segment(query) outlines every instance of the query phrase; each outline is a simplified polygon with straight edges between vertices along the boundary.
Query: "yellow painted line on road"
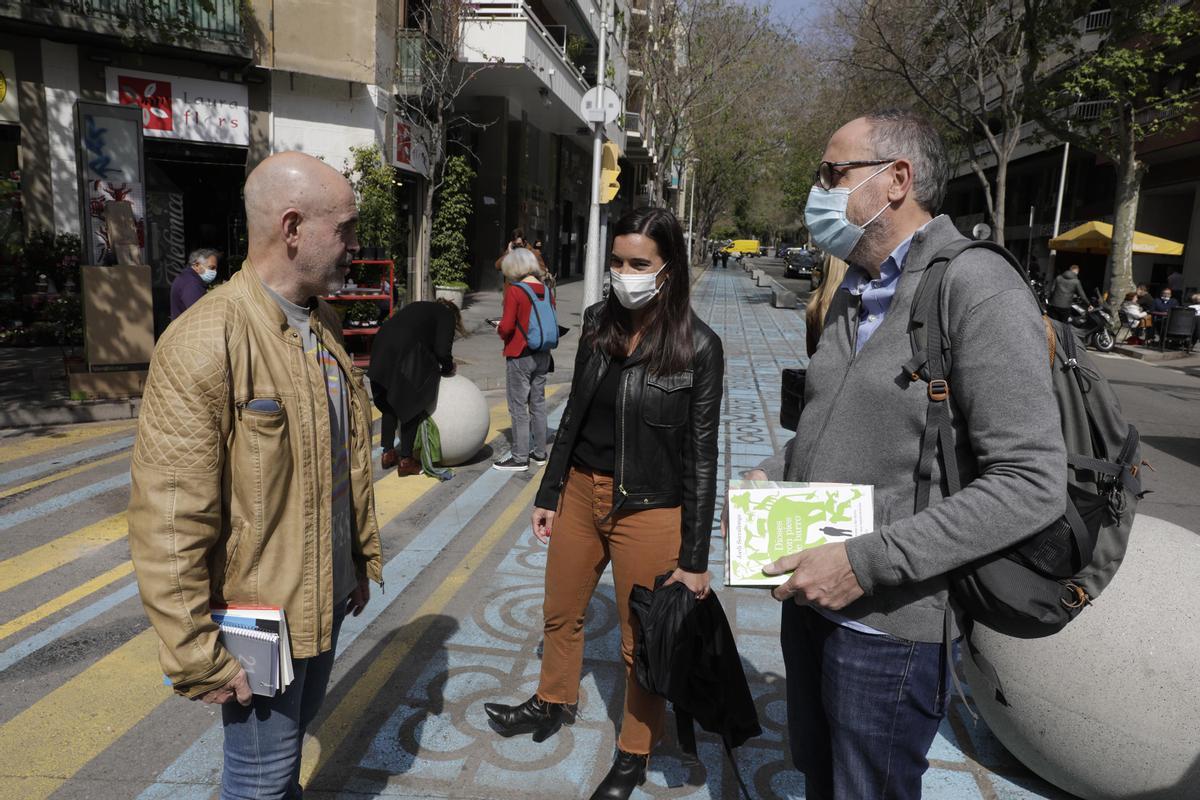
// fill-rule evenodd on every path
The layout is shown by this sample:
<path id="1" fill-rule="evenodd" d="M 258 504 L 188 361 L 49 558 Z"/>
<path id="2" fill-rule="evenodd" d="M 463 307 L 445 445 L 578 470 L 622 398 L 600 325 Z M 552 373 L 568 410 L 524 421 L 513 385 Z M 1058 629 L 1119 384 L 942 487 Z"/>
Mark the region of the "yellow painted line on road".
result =
<path id="1" fill-rule="evenodd" d="M 87 555 L 102 547 L 124 538 L 128 532 L 125 512 L 121 512 L 51 541 L 0 563 L 0 592 L 4 592 Z"/>
<path id="2" fill-rule="evenodd" d="M 18 441 L 10 443 L 0 440 L 0 464 L 36 455 L 54 449 L 71 445 L 77 445 L 88 440 L 121 432 L 130 432 L 136 424 L 135 419 L 112 424 L 87 424 L 53 429 L 52 432 L 40 435 L 31 435 Z"/>
<path id="3" fill-rule="evenodd" d="M 54 793 L 68 779 L 144 718 L 172 694 L 162 683 L 162 675 L 158 662 L 158 639 L 152 628 L 144 631 L 44 697 L 0 727 L 0 796 L 33 800 L 41 800 Z"/>
<path id="4" fill-rule="evenodd" d="M 11 496 L 35 489 L 53 482 L 67 478 L 88 470 L 116 462 L 123 459 L 128 459 L 132 456 L 128 450 L 108 457 L 75 466 L 68 469 L 45 476 L 18 486 L 0 491 L 0 500 Z"/>
<path id="5" fill-rule="evenodd" d="M 301 783 L 305 786 L 318 773 L 352 730 L 359 729 L 361 719 L 387 685 L 392 676 L 413 650 L 435 619 L 463 587 L 476 569 L 532 503 L 539 485 L 538 480 L 532 480 L 490 526 L 453 571 L 435 590 L 413 615 L 411 620 L 366 667 L 351 688 L 304 746 L 301 771 Z"/>
<path id="6" fill-rule="evenodd" d="M 19 632 L 25 628 L 35 624 L 80 600 L 131 574 L 133 570 L 132 561 L 126 561 L 108 571 L 14 619 L 0 625 L 0 640 Z"/>

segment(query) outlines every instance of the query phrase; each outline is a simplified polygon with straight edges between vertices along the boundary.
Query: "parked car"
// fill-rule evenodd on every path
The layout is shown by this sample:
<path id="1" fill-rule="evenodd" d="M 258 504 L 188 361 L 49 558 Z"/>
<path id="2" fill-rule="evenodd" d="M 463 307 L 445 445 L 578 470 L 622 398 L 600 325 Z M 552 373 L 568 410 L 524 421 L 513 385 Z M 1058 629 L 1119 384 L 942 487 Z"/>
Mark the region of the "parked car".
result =
<path id="1" fill-rule="evenodd" d="M 785 268 L 784 275 L 788 278 L 811 278 L 818 260 L 804 247 L 790 248 L 785 258 Z"/>

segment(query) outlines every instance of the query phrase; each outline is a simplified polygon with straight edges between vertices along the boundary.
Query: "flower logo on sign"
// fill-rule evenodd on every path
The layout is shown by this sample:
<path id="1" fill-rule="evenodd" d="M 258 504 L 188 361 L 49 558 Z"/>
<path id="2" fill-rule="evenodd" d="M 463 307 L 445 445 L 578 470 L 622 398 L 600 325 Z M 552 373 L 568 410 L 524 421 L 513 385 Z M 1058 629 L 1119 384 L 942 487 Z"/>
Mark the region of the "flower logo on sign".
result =
<path id="1" fill-rule="evenodd" d="M 136 105 L 142 108 L 142 122 L 144 130 L 154 130 L 173 131 L 172 104 L 171 83 L 159 80 L 148 80 L 126 76 L 119 76 L 119 100 L 121 105 Z"/>

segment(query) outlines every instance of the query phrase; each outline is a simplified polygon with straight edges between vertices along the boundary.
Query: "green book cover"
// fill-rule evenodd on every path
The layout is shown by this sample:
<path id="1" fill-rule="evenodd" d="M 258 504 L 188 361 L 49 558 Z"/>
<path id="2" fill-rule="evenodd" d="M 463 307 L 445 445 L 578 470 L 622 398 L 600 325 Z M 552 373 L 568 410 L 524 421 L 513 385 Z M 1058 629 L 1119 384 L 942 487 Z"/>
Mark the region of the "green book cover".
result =
<path id="1" fill-rule="evenodd" d="M 786 555 L 831 542 L 841 541 L 873 530 L 873 486 L 849 484 L 730 481 L 728 493 L 728 540 L 726 544 L 726 586 L 772 586 L 784 583 L 788 576 L 766 576 L 761 567 Z"/>

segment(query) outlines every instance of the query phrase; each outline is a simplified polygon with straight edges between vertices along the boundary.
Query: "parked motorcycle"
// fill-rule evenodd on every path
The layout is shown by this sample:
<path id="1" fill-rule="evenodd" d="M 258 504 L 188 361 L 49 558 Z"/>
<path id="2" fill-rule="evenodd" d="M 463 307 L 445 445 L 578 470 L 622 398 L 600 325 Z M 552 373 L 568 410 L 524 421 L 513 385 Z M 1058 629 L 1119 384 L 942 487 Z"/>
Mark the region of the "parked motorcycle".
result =
<path id="1" fill-rule="evenodd" d="M 1072 304 L 1072 314 L 1068 321 L 1076 330 L 1077 335 L 1085 342 L 1090 344 L 1101 352 L 1108 352 L 1112 350 L 1115 344 L 1114 325 L 1111 314 L 1104 305 L 1095 305 L 1090 309 L 1086 309 L 1077 304 Z"/>

